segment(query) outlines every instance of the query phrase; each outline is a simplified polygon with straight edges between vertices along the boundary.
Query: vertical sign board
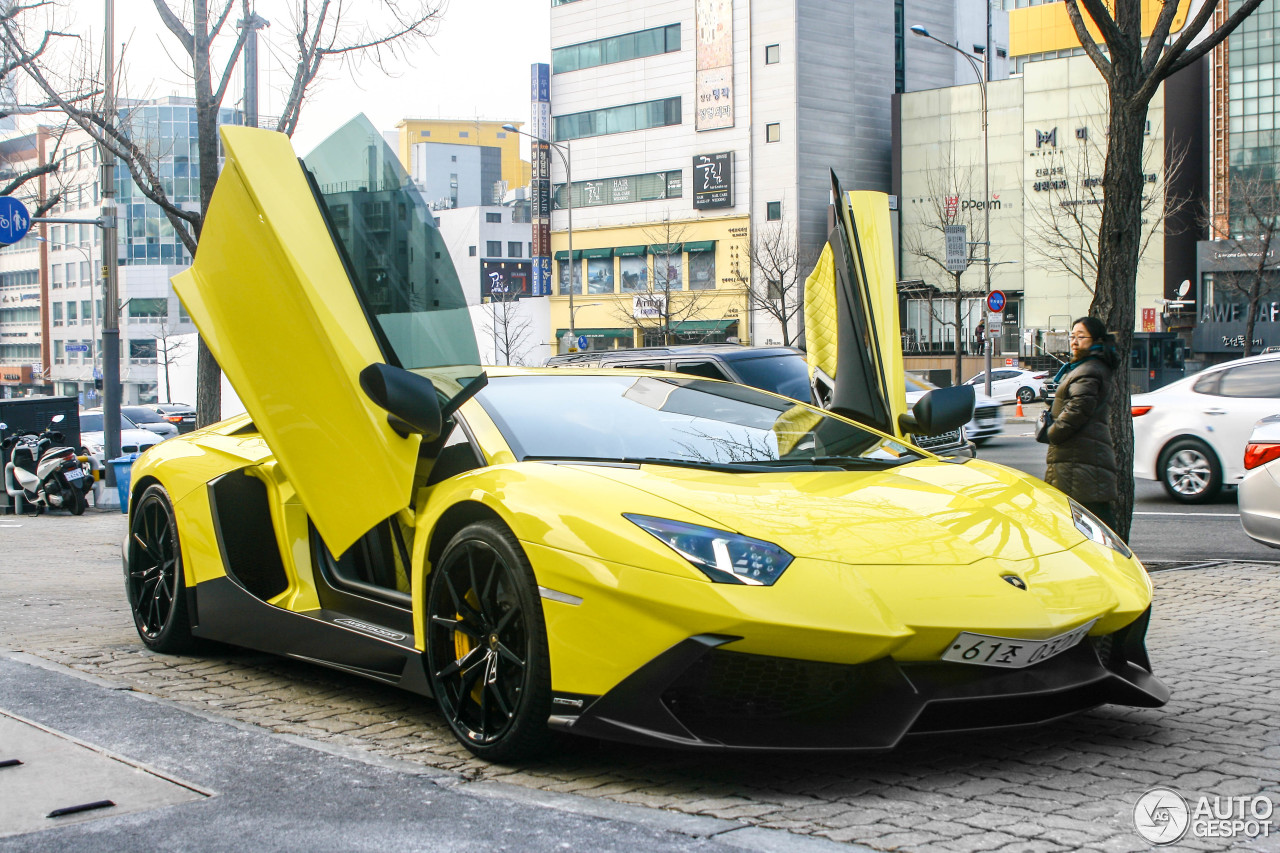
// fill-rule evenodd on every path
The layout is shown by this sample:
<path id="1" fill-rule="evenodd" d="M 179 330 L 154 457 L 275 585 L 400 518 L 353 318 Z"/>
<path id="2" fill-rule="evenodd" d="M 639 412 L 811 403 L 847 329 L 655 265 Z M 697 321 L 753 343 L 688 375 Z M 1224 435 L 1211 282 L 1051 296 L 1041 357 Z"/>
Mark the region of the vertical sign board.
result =
<path id="1" fill-rule="evenodd" d="M 706 209 L 727 208 L 733 206 L 733 152 L 724 152 L 715 154 L 694 156 L 693 161 L 693 209 Z"/>
<path id="2" fill-rule="evenodd" d="M 696 51 L 696 71 L 695 88 L 696 102 L 695 125 L 696 132 L 734 127 L 733 34 L 733 0 L 697 0 L 695 11 Z"/>
<path id="3" fill-rule="evenodd" d="M 531 294 L 536 297 L 552 294 L 551 276 L 551 153 L 548 143 L 534 141 L 531 148 L 532 170 L 532 229 L 533 245 Z M 531 68 L 531 97 L 532 135 L 547 140 L 551 139 L 550 83 L 550 66 L 546 63 L 532 63 Z"/>
<path id="4" fill-rule="evenodd" d="M 965 225 L 945 225 L 944 229 L 945 243 L 945 266 L 948 271 L 955 272 L 964 272 L 968 265 L 968 254 L 967 231 Z"/>

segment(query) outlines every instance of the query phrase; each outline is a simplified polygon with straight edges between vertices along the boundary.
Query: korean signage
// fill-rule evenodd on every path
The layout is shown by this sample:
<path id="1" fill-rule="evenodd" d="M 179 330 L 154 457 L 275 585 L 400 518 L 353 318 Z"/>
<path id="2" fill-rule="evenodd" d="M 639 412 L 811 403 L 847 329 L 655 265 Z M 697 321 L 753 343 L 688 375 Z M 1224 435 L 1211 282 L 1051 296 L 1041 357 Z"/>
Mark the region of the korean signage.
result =
<path id="1" fill-rule="evenodd" d="M 693 160 L 693 209 L 711 209 L 733 207 L 733 152 L 724 152 L 715 154 L 695 156 Z"/>
<path id="2" fill-rule="evenodd" d="M 662 293 L 646 293 L 633 296 L 633 317 L 637 319 L 658 319 L 664 316 L 666 312 L 666 296 Z"/>
<path id="3" fill-rule="evenodd" d="M 532 264 L 528 261 L 481 261 L 481 298 L 492 298 L 505 301 L 517 299 L 531 293 Z"/>
<path id="4" fill-rule="evenodd" d="M 527 292 L 537 296 L 552 294 L 551 261 L 551 151 L 548 143 L 533 141 L 531 147 L 532 171 L 531 185 L 532 199 L 532 229 L 533 255 L 530 270 L 532 281 L 526 281 Z M 550 85 L 550 66 L 546 63 L 532 63 L 531 68 L 531 96 L 532 136 L 549 141 L 551 132 Z M 486 284 L 482 275 L 482 290 Z"/>
<path id="5" fill-rule="evenodd" d="M 965 225 L 945 225 L 944 229 L 945 241 L 945 266 L 947 270 L 954 272 L 964 272 L 968 265 L 968 253 L 967 230 Z"/>
<path id="6" fill-rule="evenodd" d="M 695 85 L 696 99 L 695 130 L 701 131 L 734 127 L 733 88 L 733 0 L 697 0 L 695 12 L 696 20 L 696 78 Z"/>

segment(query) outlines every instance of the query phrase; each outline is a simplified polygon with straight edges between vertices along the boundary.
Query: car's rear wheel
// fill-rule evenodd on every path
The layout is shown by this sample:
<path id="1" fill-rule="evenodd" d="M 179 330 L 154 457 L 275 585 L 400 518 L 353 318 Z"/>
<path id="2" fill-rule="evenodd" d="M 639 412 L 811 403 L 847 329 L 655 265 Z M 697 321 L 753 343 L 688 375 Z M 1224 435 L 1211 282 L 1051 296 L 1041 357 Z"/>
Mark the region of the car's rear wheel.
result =
<path id="1" fill-rule="evenodd" d="M 1162 484 L 1171 498 L 1182 503 L 1201 503 L 1212 499 L 1221 490 L 1222 478 L 1221 467 L 1212 448 L 1197 439 L 1185 438 L 1171 443 L 1161 454 L 1159 468 Z"/>
<path id="2" fill-rule="evenodd" d="M 1033 402 L 1036 397 L 1036 392 L 1031 387 L 1023 386 L 1017 392 L 1017 398 L 1021 403 L 1026 404 Z"/>
<path id="3" fill-rule="evenodd" d="M 158 652 L 177 653 L 193 651 L 198 642 L 193 638 L 184 589 L 184 577 L 176 520 L 167 490 L 157 484 L 146 489 L 131 512 L 126 587 L 128 599 L 138 633 L 146 646 Z"/>
<path id="4" fill-rule="evenodd" d="M 550 672 L 545 625 L 532 568 L 512 533 L 497 521 L 481 521 L 465 527 L 453 537 L 432 572 L 426 611 L 426 650 L 428 673 L 436 700 L 456 737 L 477 756 L 494 761 L 520 760 L 543 751 L 553 735 L 547 725 L 550 714 Z"/>

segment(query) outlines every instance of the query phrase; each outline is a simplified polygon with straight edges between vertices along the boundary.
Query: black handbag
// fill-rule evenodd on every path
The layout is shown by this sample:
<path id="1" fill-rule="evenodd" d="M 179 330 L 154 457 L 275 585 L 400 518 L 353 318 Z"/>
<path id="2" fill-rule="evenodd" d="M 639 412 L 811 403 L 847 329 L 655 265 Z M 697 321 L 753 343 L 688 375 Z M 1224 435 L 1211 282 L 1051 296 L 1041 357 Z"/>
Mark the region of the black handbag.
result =
<path id="1" fill-rule="evenodd" d="M 1049 444 L 1049 430 L 1053 423 L 1053 417 L 1050 409 L 1047 408 L 1040 413 L 1037 429 L 1035 435 L 1035 439 L 1038 443 Z"/>

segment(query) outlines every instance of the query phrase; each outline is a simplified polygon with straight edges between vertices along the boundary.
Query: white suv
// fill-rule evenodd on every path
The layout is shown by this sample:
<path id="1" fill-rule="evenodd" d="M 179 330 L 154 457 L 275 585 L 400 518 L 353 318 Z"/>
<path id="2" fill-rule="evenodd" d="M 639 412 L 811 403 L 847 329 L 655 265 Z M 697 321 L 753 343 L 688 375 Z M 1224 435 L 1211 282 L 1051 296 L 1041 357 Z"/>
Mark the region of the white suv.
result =
<path id="1" fill-rule="evenodd" d="M 1188 504 L 1211 500 L 1225 486 L 1239 485 L 1245 473 L 1242 456 L 1255 422 L 1267 416 L 1280 413 L 1280 353 L 1244 358 L 1218 365 L 1151 392 L 1132 396 L 1135 477 L 1161 481 L 1171 498 Z"/>

